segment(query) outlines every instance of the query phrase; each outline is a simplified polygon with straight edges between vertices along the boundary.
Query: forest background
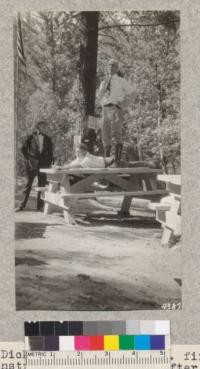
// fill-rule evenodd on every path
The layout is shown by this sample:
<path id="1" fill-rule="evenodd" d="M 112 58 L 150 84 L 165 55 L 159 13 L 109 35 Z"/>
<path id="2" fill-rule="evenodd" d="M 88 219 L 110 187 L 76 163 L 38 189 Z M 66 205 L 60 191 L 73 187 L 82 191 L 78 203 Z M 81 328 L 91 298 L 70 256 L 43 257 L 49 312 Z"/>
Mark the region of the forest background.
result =
<path id="1" fill-rule="evenodd" d="M 179 11 L 145 11 L 141 12 L 131 11 L 125 12 L 95 12 L 94 20 L 97 34 L 96 67 L 93 74 L 94 99 L 100 84 L 105 75 L 105 69 L 110 58 L 114 58 L 119 62 L 122 73 L 135 87 L 134 93 L 124 105 L 123 113 L 124 125 L 124 139 L 123 158 L 127 160 L 138 160 L 153 161 L 161 164 L 165 173 L 180 173 L 180 19 Z M 48 124 L 48 133 L 52 138 L 54 146 L 54 155 L 57 162 L 62 163 L 71 160 L 74 154 L 74 145 L 83 128 L 83 110 L 84 100 L 82 88 L 83 81 L 82 74 L 87 72 L 82 67 L 81 46 L 87 43 L 87 30 L 85 30 L 84 18 L 89 12 L 32 12 L 25 14 L 20 14 L 14 25 L 14 35 L 15 99 L 15 119 L 17 175 L 24 175 L 24 166 L 21 151 L 22 144 L 38 120 L 45 120 Z M 18 58 L 17 42 L 19 27 L 19 20 L 23 49 L 23 61 Z M 101 141 L 98 134 L 93 151 L 101 153 Z M 93 113 L 100 116 L 102 112 L 97 108 Z"/>

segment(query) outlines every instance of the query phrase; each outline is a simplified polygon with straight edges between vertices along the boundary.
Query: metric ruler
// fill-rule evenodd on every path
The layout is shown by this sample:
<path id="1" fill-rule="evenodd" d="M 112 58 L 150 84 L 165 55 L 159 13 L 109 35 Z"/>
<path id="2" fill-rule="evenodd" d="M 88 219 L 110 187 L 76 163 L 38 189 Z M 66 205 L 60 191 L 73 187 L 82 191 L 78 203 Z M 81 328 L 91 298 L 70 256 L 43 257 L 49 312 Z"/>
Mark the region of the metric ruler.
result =
<path id="1" fill-rule="evenodd" d="M 70 368 L 75 369 L 91 368 L 92 369 L 111 369 L 109 368 L 118 369 L 170 369 L 170 350 L 158 351 L 147 351 L 99 351 L 98 352 L 92 351 L 82 351 L 78 352 L 70 351 L 60 351 L 56 352 L 42 351 L 26 351 L 26 369 L 66 369 Z"/>

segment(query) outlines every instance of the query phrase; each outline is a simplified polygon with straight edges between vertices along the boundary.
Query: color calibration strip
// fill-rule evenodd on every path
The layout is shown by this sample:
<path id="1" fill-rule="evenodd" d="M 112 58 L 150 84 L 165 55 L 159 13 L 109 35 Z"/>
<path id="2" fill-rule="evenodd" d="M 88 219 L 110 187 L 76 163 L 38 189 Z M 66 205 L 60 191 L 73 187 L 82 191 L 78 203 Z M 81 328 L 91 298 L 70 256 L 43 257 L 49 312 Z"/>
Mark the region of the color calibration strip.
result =
<path id="1" fill-rule="evenodd" d="M 100 351 L 139 350 L 165 350 L 170 349 L 170 337 L 162 335 L 105 335 L 103 336 L 35 336 L 25 337 L 25 349 L 28 351 Z"/>
<path id="2" fill-rule="evenodd" d="M 45 321 L 29 322 L 25 322 L 25 336 L 93 336 L 118 335 L 122 336 L 127 335 L 170 335 L 170 322 L 166 320 L 160 320 L 152 321 L 148 320 L 138 321 L 133 321 L 128 321 L 65 321 L 61 322 L 57 321 Z"/>

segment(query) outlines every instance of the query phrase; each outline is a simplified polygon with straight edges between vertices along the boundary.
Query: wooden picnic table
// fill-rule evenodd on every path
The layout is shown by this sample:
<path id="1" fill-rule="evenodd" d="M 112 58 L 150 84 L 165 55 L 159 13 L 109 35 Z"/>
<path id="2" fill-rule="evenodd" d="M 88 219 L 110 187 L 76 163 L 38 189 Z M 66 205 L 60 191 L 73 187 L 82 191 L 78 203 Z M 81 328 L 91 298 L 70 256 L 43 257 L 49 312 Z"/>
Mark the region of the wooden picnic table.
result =
<path id="1" fill-rule="evenodd" d="M 53 168 L 49 169 L 40 169 L 41 172 L 46 173 L 48 182 L 48 188 L 44 190 L 44 199 L 45 203 L 44 212 L 45 215 L 50 213 L 55 210 L 55 206 L 63 210 L 65 221 L 70 224 L 75 224 L 75 217 L 73 213 L 73 209 L 74 203 L 81 199 L 103 197 L 122 196 L 121 208 L 120 212 L 128 215 L 131 204 L 133 198 L 136 197 L 148 199 L 156 201 L 164 196 L 168 193 L 167 190 L 158 188 L 157 175 L 162 172 L 161 170 L 144 167 L 136 167 L 134 168 L 102 168 L 58 169 Z M 114 186 L 116 190 L 102 191 L 95 191 L 94 182 L 100 182 L 101 180 L 105 180 Z"/>

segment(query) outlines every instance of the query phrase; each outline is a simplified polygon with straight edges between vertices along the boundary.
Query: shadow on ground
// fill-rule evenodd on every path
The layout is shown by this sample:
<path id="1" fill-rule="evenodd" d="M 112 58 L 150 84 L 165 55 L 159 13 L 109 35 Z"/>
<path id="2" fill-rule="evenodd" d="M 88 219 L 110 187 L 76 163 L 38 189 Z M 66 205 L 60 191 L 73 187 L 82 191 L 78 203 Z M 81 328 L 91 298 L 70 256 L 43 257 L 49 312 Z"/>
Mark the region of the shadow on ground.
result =
<path id="1" fill-rule="evenodd" d="M 16 267 L 18 265 L 25 265 L 34 266 L 47 265 L 47 263 L 43 261 L 33 257 L 16 257 L 15 259 L 15 263 Z"/>
<path id="2" fill-rule="evenodd" d="M 125 217 L 115 214 L 106 214 L 105 212 L 103 213 L 86 215 L 86 216 L 82 214 L 82 216 L 79 214 L 76 219 L 78 224 L 80 224 L 84 226 L 91 226 L 96 227 L 109 225 L 110 226 L 122 227 L 126 227 L 143 228 L 160 228 L 160 225 L 154 219 L 150 218 L 143 218 L 136 216 L 130 215 L 132 216 Z"/>
<path id="3" fill-rule="evenodd" d="M 147 310 L 154 310 L 160 308 L 160 304 L 153 296 L 143 293 L 139 293 L 138 288 L 134 286 L 130 286 L 130 293 L 125 292 L 120 282 L 118 284 L 102 280 L 97 279 L 86 274 L 79 274 L 75 276 L 68 277 L 67 279 L 52 278 L 35 274 L 36 276 L 35 281 L 28 279 L 30 290 L 26 288 L 23 290 L 23 294 L 17 287 L 16 304 L 16 310 L 74 310 L 91 311 L 99 310 L 103 311 L 124 310 L 136 310 L 140 309 Z M 32 284 L 40 286 L 35 292 L 34 301 L 30 292 L 33 288 Z M 46 296 L 45 301 L 42 297 L 42 291 L 46 291 Z M 73 289 L 69 288 L 73 285 Z M 20 282 L 23 283 L 23 278 Z"/>
<path id="4" fill-rule="evenodd" d="M 47 227 L 50 226 L 55 226 L 60 224 L 39 223 L 23 222 L 16 222 L 15 227 L 15 238 L 16 240 L 21 239 L 28 239 L 41 238 L 45 238 L 44 235 L 45 232 Z"/>

